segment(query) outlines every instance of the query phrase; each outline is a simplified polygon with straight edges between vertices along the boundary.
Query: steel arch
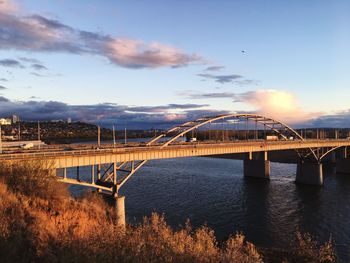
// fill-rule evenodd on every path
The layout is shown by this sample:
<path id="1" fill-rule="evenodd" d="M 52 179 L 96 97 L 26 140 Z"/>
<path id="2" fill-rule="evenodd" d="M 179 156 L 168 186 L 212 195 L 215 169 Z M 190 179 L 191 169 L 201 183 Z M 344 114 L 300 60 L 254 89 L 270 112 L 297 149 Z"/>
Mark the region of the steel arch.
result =
<path id="1" fill-rule="evenodd" d="M 204 125 L 221 120 L 230 119 L 242 121 L 243 120 L 255 122 L 257 128 L 257 124 L 263 125 L 280 136 L 284 140 L 289 140 L 290 136 L 293 136 L 293 140 L 305 141 L 305 139 L 295 130 L 286 124 L 275 119 L 255 114 L 226 114 L 209 117 L 203 117 L 193 121 L 189 121 L 169 129 L 156 136 L 149 141 L 145 146 L 151 146 L 157 144 L 157 148 L 163 148 L 174 142 L 180 137 Z M 96 183 L 94 180 L 94 168 L 92 168 L 92 183 L 80 181 L 78 175 L 76 180 L 67 178 L 65 172 L 63 177 L 60 181 L 73 184 L 92 187 L 105 191 L 110 192 L 115 196 L 117 196 L 120 189 L 128 180 L 131 176 L 139 170 L 148 161 L 140 159 L 141 160 L 127 161 L 118 163 L 106 164 L 109 166 L 105 169 L 101 166 L 98 170 Z M 321 162 L 323 158 L 333 151 L 344 146 L 338 146 L 336 147 L 323 147 L 319 148 L 315 147 L 302 149 L 295 149 L 300 159 L 313 158 L 313 161 Z M 169 137 L 169 139 L 165 141 L 160 140 L 165 137 Z M 245 129 L 248 130 L 248 124 Z M 101 170 L 103 173 L 101 176 Z"/>
<path id="2" fill-rule="evenodd" d="M 259 115 L 253 114 L 227 114 L 223 115 L 219 115 L 211 117 L 203 117 L 196 120 L 187 122 L 178 126 L 172 128 L 164 132 L 150 140 L 146 145 L 148 146 L 159 141 L 161 138 L 165 137 L 170 134 L 177 133 L 177 134 L 163 144 L 161 147 L 166 147 L 171 143 L 175 141 L 180 137 L 191 131 L 209 123 L 230 118 L 252 120 L 264 125 L 280 135 L 283 139 L 287 140 L 288 139 L 287 135 L 283 133 L 274 126 L 279 125 L 282 130 L 290 133 L 296 136 L 296 138 L 300 140 L 304 140 L 300 134 L 289 126 L 277 120 Z"/>
<path id="3" fill-rule="evenodd" d="M 207 124 L 217 121 L 226 119 L 251 120 L 263 125 L 276 133 L 281 136 L 284 140 L 288 140 L 288 136 L 293 135 L 294 139 L 304 141 L 303 137 L 295 130 L 289 126 L 284 123 L 274 119 L 260 115 L 252 114 L 227 114 L 221 115 L 204 117 L 191 121 L 182 124 L 169 129 L 151 139 L 146 145 L 150 146 L 158 142 L 163 138 L 172 135 L 170 139 L 164 142 L 160 146 L 161 148 L 166 147 L 170 144 L 175 141 L 180 137 L 191 131 L 200 127 Z M 116 183 L 115 189 L 117 195 L 121 186 L 138 170 L 148 161 L 146 160 L 140 160 L 138 165 L 127 174 L 121 181 Z M 317 161 L 318 159 L 314 151 L 310 147 L 308 150 L 308 155 L 312 154 Z M 300 158 L 303 158 L 303 155 L 297 151 Z"/>
<path id="4" fill-rule="evenodd" d="M 343 146 L 336 146 L 338 147 L 333 147 L 328 150 L 319 157 L 319 159 L 320 161 L 330 153 L 340 148 L 345 147 Z"/>

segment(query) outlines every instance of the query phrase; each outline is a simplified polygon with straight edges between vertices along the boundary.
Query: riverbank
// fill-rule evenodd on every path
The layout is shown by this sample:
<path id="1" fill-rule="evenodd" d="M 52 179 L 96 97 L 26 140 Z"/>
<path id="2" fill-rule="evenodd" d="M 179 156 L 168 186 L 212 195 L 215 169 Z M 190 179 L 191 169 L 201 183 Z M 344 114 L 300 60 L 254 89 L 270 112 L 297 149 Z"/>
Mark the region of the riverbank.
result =
<path id="1" fill-rule="evenodd" d="M 194 229 L 190 228 L 190 222 L 174 230 L 166 224 L 164 217 L 154 214 L 149 218 L 145 218 L 143 222 L 134 226 L 128 226 L 125 232 L 116 225 L 116 212 L 114 207 L 107 204 L 99 195 L 90 193 L 78 198 L 72 198 L 65 185 L 57 183 L 54 175 L 50 174 L 49 165 L 44 163 L 19 164 L 13 169 L 0 164 L 0 256 L 3 262 L 64 262 L 68 261 L 73 262 L 336 262 L 332 242 L 319 246 L 310 236 L 297 233 L 294 245 L 287 251 L 280 251 L 256 248 L 253 244 L 246 241 L 243 234 L 236 234 L 224 242 L 217 242 L 214 231 L 205 226 Z"/>
<path id="2" fill-rule="evenodd" d="M 36 122 L 22 121 L 22 122 L 14 124 L 2 126 L 3 135 L 16 140 L 20 138 L 22 140 L 37 140 L 39 130 L 41 140 L 48 144 L 65 144 L 90 141 L 97 141 L 98 133 L 98 126 L 94 124 L 82 122 L 49 121 Z M 100 127 L 100 136 L 101 140 L 107 140 L 112 141 L 114 136 L 118 140 L 124 140 L 125 136 L 125 129 L 115 131 L 113 136 L 113 129 L 106 127 Z M 160 130 L 135 130 L 127 129 L 127 139 L 138 138 L 152 138 Z"/>

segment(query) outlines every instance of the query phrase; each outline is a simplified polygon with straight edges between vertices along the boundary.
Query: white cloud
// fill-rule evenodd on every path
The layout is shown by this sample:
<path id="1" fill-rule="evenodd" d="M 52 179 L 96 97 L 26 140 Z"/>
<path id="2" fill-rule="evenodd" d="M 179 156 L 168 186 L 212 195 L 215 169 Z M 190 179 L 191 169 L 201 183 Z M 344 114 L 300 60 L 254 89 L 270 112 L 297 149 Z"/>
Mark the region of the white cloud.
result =
<path id="1" fill-rule="evenodd" d="M 295 94 L 287 91 L 275 90 L 258 90 L 254 91 L 251 91 L 235 95 L 235 102 L 242 102 L 250 105 L 254 107 L 258 113 L 267 116 L 275 118 L 278 120 L 291 124 L 300 123 L 305 122 L 320 116 L 322 113 L 310 112 L 304 111 L 299 104 Z"/>
<path id="2" fill-rule="evenodd" d="M 243 93 L 225 92 L 217 92 L 201 93 L 197 91 L 187 91 L 179 94 L 180 96 L 184 96 L 190 99 L 228 99 L 245 104 L 245 109 L 247 105 L 252 107 L 254 112 L 258 113 L 265 116 L 274 118 L 288 124 L 297 124 L 309 121 L 322 115 L 324 113 L 318 112 L 308 112 L 302 109 L 295 94 L 288 91 L 262 89 L 260 90 L 248 91 Z M 240 110 L 236 108 L 235 110 Z"/>

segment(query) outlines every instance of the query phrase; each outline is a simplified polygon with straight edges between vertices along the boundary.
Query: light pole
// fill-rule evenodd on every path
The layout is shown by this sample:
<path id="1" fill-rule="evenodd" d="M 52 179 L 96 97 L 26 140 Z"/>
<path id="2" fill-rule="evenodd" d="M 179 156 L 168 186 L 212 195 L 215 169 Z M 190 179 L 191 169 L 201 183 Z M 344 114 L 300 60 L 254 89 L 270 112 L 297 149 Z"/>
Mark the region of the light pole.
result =
<path id="1" fill-rule="evenodd" d="M 98 124 L 98 148 L 100 148 L 100 141 L 101 143 L 100 138 L 100 127 Z"/>
<path id="2" fill-rule="evenodd" d="M 1 124 L 0 127 L 0 154 L 2 154 L 2 135 Z"/>
<path id="3" fill-rule="evenodd" d="M 38 147 L 40 150 L 40 123 L 38 120 Z"/>
<path id="4" fill-rule="evenodd" d="M 116 140 L 115 131 L 115 127 L 113 124 L 113 145 L 114 149 L 116 145 Z"/>
<path id="5" fill-rule="evenodd" d="M 20 123 L 19 121 L 18 128 L 18 139 L 20 142 L 21 136 L 21 130 Z"/>

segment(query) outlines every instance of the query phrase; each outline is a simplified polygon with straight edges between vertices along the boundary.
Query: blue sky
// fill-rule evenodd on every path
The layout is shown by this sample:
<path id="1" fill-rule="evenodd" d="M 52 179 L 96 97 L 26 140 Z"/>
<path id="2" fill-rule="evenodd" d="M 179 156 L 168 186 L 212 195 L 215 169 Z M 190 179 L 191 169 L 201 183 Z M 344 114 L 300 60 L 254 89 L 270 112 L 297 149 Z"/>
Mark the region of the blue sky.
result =
<path id="1" fill-rule="evenodd" d="M 178 121 L 199 116 L 224 112 L 254 111 L 283 120 L 291 124 L 347 126 L 350 122 L 349 114 L 350 54 L 350 1 L 145 1 L 99 1 L 37 0 L 33 1 L 0 0 L 0 109 L 2 115 L 15 111 L 26 118 L 39 119 L 50 116 L 39 114 L 45 111 L 57 117 L 72 115 L 73 119 L 114 122 L 131 116 L 141 122 L 144 117 L 150 118 L 149 122 Z"/>

